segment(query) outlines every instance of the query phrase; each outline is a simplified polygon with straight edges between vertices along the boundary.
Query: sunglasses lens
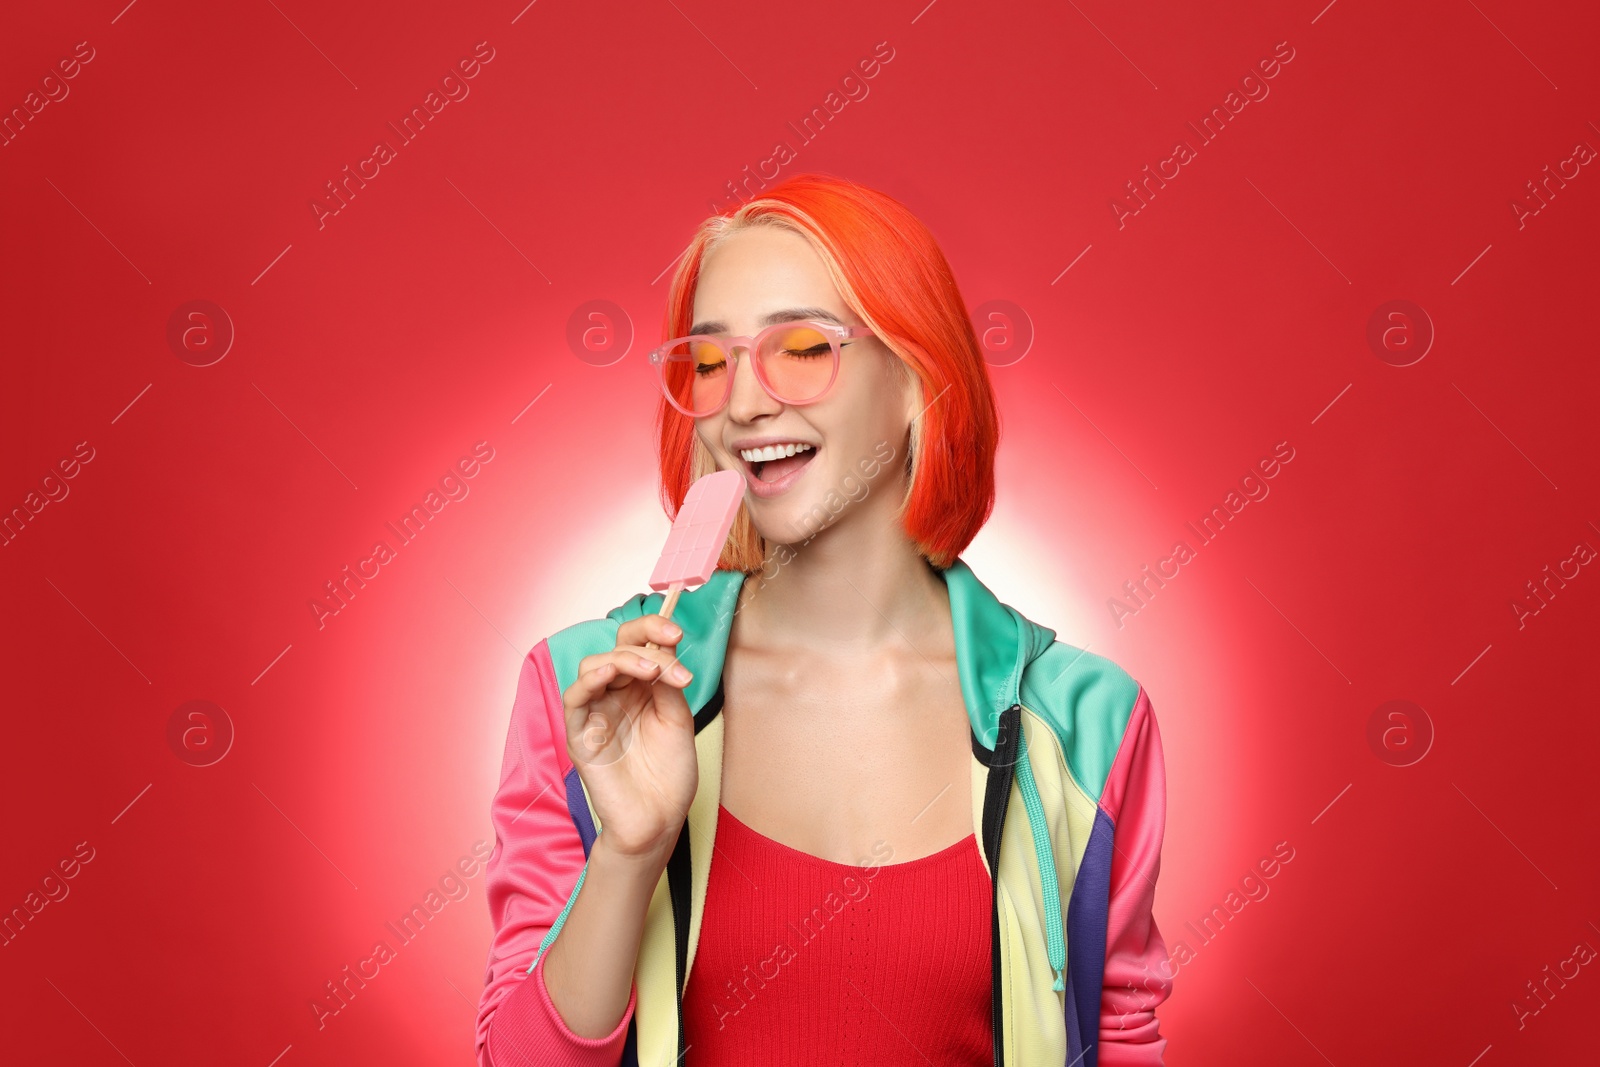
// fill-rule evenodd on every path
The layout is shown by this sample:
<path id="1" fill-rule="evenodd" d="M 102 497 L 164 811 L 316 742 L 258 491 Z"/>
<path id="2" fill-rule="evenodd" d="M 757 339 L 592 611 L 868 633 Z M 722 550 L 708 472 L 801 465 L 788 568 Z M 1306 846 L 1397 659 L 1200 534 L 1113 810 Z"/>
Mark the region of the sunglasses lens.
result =
<path id="1" fill-rule="evenodd" d="M 774 392 L 789 403 L 804 403 L 817 399 L 824 392 L 834 375 L 834 350 L 830 338 L 814 328 L 798 324 L 792 327 L 777 330 L 763 342 L 759 356 L 765 376 Z"/>
<path id="2" fill-rule="evenodd" d="M 667 351 L 661 364 L 662 378 L 665 389 L 681 408 L 688 410 L 698 417 L 712 413 L 720 406 L 729 384 L 727 354 L 715 344 L 704 340 L 680 340 Z"/>

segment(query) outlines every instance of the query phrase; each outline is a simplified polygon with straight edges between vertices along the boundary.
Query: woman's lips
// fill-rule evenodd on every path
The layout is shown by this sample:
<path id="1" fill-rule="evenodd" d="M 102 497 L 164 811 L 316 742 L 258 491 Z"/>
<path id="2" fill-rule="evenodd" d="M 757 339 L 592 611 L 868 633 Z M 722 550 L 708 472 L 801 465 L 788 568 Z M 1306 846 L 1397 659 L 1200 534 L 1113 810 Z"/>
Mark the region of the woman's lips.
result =
<path id="1" fill-rule="evenodd" d="M 794 456 L 761 464 L 763 477 L 770 478 L 772 468 L 783 464 L 790 468 L 778 478 L 770 480 L 757 476 L 754 469 L 757 464 L 743 463 L 747 483 L 752 493 L 760 498 L 770 498 L 788 491 L 802 476 L 814 459 L 818 449 L 813 448 Z"/>

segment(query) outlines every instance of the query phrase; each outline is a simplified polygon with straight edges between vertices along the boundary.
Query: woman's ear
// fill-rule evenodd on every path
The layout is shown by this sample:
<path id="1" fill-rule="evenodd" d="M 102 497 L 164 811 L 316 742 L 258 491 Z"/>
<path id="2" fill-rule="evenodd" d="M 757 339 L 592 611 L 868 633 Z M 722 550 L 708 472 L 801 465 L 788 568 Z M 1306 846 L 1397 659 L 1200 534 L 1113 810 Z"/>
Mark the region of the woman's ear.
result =
<path id="1" fill-rule="evenodd" d="M 904 472 L 908 483 L 914 478 L 918 433 L 923 416 L 920 384 L 914 381 L 913 386 L 906 391 L 916 406 L 909 409 L 905 439 L 905 453 Z"/>
<path id="2" fill-rule="evenodd" d="M 908 427 L 912 427 L 915 421 L 922 413 L 925 405 L 920 378 L 910 364 L 896 355 L 891 357 L 895 360 L 896 377 L 901 386 L 901 391 L 904 409 L 903 416 Z"/>

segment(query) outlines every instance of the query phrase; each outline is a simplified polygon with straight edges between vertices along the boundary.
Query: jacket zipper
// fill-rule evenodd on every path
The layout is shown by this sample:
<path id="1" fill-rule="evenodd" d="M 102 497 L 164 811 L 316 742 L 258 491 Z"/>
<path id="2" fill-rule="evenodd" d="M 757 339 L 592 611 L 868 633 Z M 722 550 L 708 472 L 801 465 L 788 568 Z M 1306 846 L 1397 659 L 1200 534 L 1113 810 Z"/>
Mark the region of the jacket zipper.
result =
<path id="1" fill-rule="evenodd" d="M 1014 704 L 1000 716 L 995 746 L 990 758 L 983 808 L 983 840 L 992 878 L 991 929 L 991 1020 L 993 1035 L 994 1065 L 1004 1067 L 1004 1014 L 998 890 L 1000 851 L 1003 827 L 1012 783 L 1020 733 L 1021 704 Z"/>

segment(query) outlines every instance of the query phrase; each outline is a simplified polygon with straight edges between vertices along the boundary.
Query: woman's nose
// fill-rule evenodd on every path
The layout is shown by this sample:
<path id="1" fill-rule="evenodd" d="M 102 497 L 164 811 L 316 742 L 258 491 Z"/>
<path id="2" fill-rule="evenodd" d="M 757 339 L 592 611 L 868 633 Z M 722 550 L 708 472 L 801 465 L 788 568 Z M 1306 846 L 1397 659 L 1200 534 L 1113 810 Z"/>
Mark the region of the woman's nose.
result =
<path id="1" fill-rule="evenodd" d="M 728 404 L 730 417 L 739 422 L 747 422 L 762 414 L 775 413 L 783 406 L 768 394 L 762 386 L 757 376 L 752 355 L 741 346 L 733 354 L 737 357 L 734 369 L 732 389 Z"/>

